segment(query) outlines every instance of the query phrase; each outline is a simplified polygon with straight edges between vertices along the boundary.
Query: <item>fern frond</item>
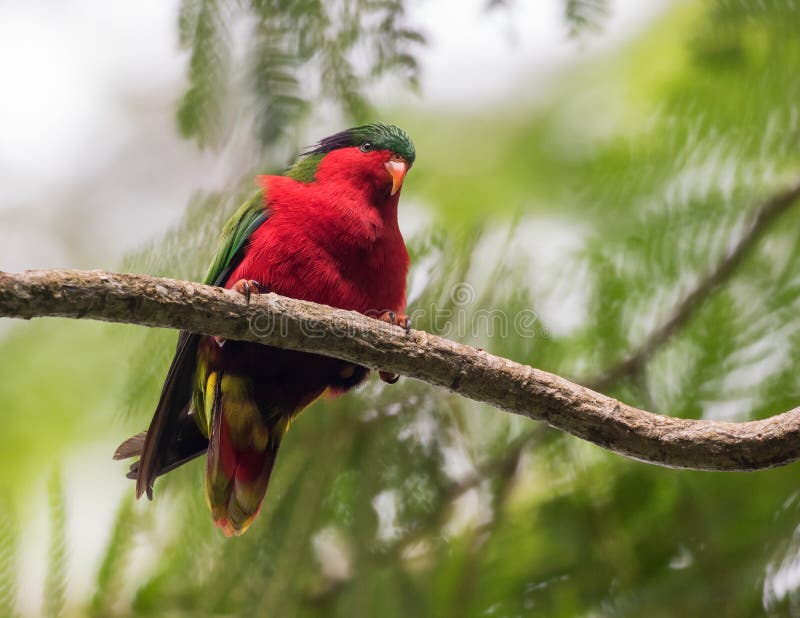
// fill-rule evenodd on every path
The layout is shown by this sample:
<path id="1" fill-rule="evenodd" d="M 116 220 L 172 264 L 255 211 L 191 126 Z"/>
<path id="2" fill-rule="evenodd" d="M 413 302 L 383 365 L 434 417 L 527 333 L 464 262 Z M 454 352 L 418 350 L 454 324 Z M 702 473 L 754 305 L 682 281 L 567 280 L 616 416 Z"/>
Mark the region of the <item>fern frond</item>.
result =
<path id="1" fill-rule="evenodd" d="M 608 17 L 610 11 L 609 7 L 608 0 L 565 0 L 564 9 L 564 17 L 567 24 L 570 37 L 574 38 L 583 34 L 588 31 L 596 31 L 600 29 L 604 20 Z"/>
<path id="2" fill-rule="evenodd" d="M 134 500 L 129 497 L 123 500 L 118 510 L 107 546 L 98 572 L 95 590 L 89 610 L 89 614 L 98 618 L 102 618 L 111 614 L 113 605 L 117 599 L 118 591 L 121 586 L 127 559 L 133 546 L 136 519 L 134 509 Z"/>
<path id="3" fill-rule="evenodd" d="M 12 617 L 17 614 L 16 608 L 17 588 L 16 580 L 17 570 L 17 550 L 18 528 L 10 507 L 4 503 L 0 509 L 0 615 Z"/>
<path id="4" fill-rule="evenodd" d="M 44 615 L 48 618 L 57 618 L 63 615 L 65 601 L 67 574 L 67 548 L 66 527 L 67 523 L 66 504 L 61 474 L 59 470 L 55 469 L 52 474 L 47 487 L 49 511 L 50 536 L 48 550 L 48 563 L 44 591 Z"/>

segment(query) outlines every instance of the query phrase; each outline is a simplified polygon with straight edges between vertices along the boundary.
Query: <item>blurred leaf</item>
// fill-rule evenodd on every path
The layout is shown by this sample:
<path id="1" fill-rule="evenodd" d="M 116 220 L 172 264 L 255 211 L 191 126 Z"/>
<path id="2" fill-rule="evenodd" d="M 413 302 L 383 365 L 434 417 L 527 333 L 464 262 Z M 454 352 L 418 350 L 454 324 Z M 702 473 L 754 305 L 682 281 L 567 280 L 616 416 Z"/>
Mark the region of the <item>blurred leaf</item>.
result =
<path id="1" fill-rule="evenodd" d="M 559 616 L 790 615 L 800 607 L 796 572 L 800 515 L 796 467 L 747 475 L 666 470 L 624 459 L 564 434 L 407 379 L 389 387 L 374 380 L 345 398 L 320 400 L 298 418 L 284 444 L 262 513 L 245 538 L 226 540 L 214 528 L 203 500 L 203 463 L 196 461 L 160 479 L 146 521 L 136 519 L 127 499 L 120 509 L 100 567 L 90 612 L 159 615 L 424 616 Z M 623 48 L 591 55 L 562 70 L 545 95 L 520 92 L 488 107 L 394 110 L 415 139 L 420 157 L 405 187 L 401 220 L 412 259 L 409 296 L 416 326 L 553 372 L 588 380 L 636 347 L 727 251 L 754 207 L 800 174 L 797 10 L 791 3 L 718 1 L 677 4 Z M 248 3 L 183 2 L 180 20 L 182 44 L 191 50 L 190 89 L 184 102 L 191 135 L 212 146 L 233 128 L 257 131 L 262 146 L 287 143 L 302 114 L 333 101 L 355 119 L 374 113 L 370 87 L 389 72 L 407 86 L 419 71 L 421 36 L 407 21 L 404 2 L 369 0 L 341 2 L 254 0 Z M 800 211 L 788 211 L 733 275 L 650 360 L 641 376 L 615 384 L 611 393 L 633 404 L 676 416 L 740 420 L 765 417 L 796 406 L 800 394 Z M 28 485 L 35 469 L 110 424 L 104 415 L 126 401 L 131 424 L 146 426 L 172 353 L 175 333 L 49 323 L 14 330 L 2 343 L 0 397 L 17 416 L 0 439 L 12 487 Z M 183 221 L 125 261 L 124 269 L 195 279 L 201 276 L 223 223 L 251 187 L 246 178 L 240 190 L 193 197 Z M 609 18 L 606 2 L 568 2 L 563 5 L 574 33 L 590 32 Z M 51 481 L 51 545 L 64 535 L 62 489 Z M 225 65 L 234 58 L 246 67 L 245 104 L 236 97 Z M 48 589 L 63 590 L 63 565 L 51 559 Z M 13 555 L 16 531 L 7 534 L 0 518 L 0 553 Z M 7 566 L 0 583 L 14 604 L 14 584 Z M 132 568 L 137 550 L 155 555 Z M 518 317 L 532 318 L 522 333 Z M 123 607 L 130 588 L 133 606 Z"/>
<path id="2" fill-rule="evenodd" d="M 197 140 L 200 146 L 220 147 L 231 133 L 234 125 L 252 124 L 258 142 L 264 149 L 278 144 L 287 131 L 305 115 L 311 104 L 321 100 L 333 102 L 354 122 L 363 122 L 374 113 L 366 95 L 379 78 L 391 73 L 407 85 L 417 83 L 419 69 L 414 53 L 425 41 L 423 35 L 408 25 L 403 0 L 356 0 L 345 2 L 325 2 L 318 0 L 295 2 L 254 1 L 241 3 L 222 3 L 215 0 L 183 0 L 179 20 L 181 45 L 191 50 L 188 88 L 178 109 L 178 124 L 183 135 Z M 230 71 L 243 54 L 245 66 L 251 67 L 244 81 Z M 243 46 L 229 33 L 246 32 Z M 243 107 L 239 100 L 240 94 L 248 102 Z"/>
<path id="3" fill-rule="evenodd" d="M 0 509 L 0 615 L 12 617 L 17 615 L 16 606 L 17 595 L 18 529 L 17 523 L 14 519 L 13 513 L 8 504 L 4 503 Z"/>
<path id="4" fill-rule="evenodd" d="M 185 137 L 196 137 L 201 146 L 218 143 L 221 138 L 220 131 L 222 97 L 225 89 L 225 80 L 228 70 L 226 27 L 222 10 L 216 0 L 186 0 L 183 5 L 180 17 L 180 36 L 182 44 L 192 50 L 189 67 L 190 86 L 180 102 L 177 115 L 179 129 Z"/>
<path id="5" fill-rule="evenodd" d="M 100 566 L 97 576 L 97 581 L 90 608 L 90 615 L 100 617 L 110 615 L 113 611 L 113 607 L 118 598 L 118 593 L 124 582 L 126 563 L 134 544 L 135 521 L 134 510 L 134 503 L 132 498 L 126 498 L 120 506 Z"/>
<path id="6" fill-rule="evenodd" d="M 61 474 L 58 469 L 54 469 L 48 484 L 49 517 L 50 533 L 48 555 L 48 564 L 44 592 L 44 615 L 50 618 L 56 618 L 62 615 L 64 610 L 67 573 L 66 509 L 64 492 Z"/>
<path id="7" fill-rule="evenodd" d="M 610 11 L 607 0 L 564 0 L 564 16 L 569 28 L 569 36 L 576 37 L 588 30 L 596 31 L 600 29 L 604 20 L 608 15 Z"/>

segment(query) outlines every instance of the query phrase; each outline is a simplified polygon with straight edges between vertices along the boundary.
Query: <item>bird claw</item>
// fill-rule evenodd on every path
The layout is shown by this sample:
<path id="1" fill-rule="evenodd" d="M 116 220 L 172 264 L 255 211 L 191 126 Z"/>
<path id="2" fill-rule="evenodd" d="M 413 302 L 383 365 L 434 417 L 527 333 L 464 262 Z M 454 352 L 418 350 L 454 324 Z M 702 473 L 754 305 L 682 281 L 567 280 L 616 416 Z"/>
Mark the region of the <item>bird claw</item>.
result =
<path id="1" fill-rule="evenodd" d="M 259 294 L 266 293 L 268 290 L 258 282 L 254 280 L 240 279 L 233 284 L 230 289 L 244 296 L 246 304 L 250 304 L 250 298 L 252 294 Z M 214 340 L 221 349 L 227 340 L 221 337 L 213 336 Z"/>
<path id="2" fill-rule="evenodd" d="M 254 280 L 240 279 L 231 286 L 231 289 L 245 296 L 246 305 L 249 304 L 251 295 L 252 293 L 259 294 L 264 293 L 264 290 L 260 283 Z"/>
<path id="3" fill-rule="evenodd" d="M 411 329 L 411 321 L 408 315 L 404 314 L 398 314 L 392 311 L 385 311 L 377 318 L 380 320 L 388 323 L 392 325 L 399 326 L 404 329 L 406 334 L 409 334 Z"/>
<path id="4" fill-rule="evenodd" d="M 382 381 L 388 384 L 395 384 L 399 379 L 399 374 L 397 374 L 380 370 L 379 372 L 379 376 Z"/>
<path id="5" fill-rule="evenodd" d="M 406 314 L 398 314 L 393 311 L 385 311 L 377 318 L 394 326 L 399 326 L 404 329 L 406 335 L 408 335 L 411 329 L 411 320 Z M 385 371 L 379 371 L 379 376 L 382 381 L 388 384 L 395 384 L 399 379 L 399 374 Z"/>

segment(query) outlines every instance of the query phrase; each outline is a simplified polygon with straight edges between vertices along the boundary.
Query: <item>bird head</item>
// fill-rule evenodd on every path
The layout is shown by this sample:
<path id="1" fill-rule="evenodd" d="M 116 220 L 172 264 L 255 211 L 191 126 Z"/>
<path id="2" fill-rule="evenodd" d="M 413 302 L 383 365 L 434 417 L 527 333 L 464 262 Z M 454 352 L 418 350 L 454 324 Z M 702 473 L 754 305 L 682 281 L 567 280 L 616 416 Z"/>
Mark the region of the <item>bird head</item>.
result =
<path id="1" fill-rule="evenodd" d="M 398 127 L 381 123 L 375 123 L 345 130 L 325 138 L 303 155 L 315 164 L 313 174 L 314 179 L 344 183 L 367 188 L 387 197 L 396 196 L 401 189 L 405 176 L 415 161 L 415 148 L 408 135 Z"/>

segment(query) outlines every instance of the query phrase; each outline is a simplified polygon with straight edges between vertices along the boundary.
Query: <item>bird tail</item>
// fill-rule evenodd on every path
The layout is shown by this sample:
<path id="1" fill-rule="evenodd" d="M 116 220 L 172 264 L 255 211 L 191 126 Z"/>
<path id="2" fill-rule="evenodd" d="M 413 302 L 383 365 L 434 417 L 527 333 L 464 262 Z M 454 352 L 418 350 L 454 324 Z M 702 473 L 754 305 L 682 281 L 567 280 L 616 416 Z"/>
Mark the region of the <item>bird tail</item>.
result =
<path id="1" fill-rule="evenodd" d="M 151 478 L 153 479 L 164 474 L 205 453 L 208 445 L 208 439 L 202 434 L 191 409 L 182 412 L 175 424 L 176 428 L 174 434 L 169 441 L 162 442 L 162 450 L 159 454 L 158 466 L 151 469 Z M 116 461 L 137 457 L 141 458 L 147 438 L 148 432 L 144 431 L 131 437 L 119 445 L 113 457 Z M 138 480 L 141 470 L 141 459 L 130 465 L 129 471 L 126 475 L 128 479 Z M 153 484 L 150 480 L 148 487 Z"/>
<path id="2" fill-rule="evenodd" d="M 249 378 L 220 372 L 212 372 L 208 375 L 205 391 L 206 405 L 211 404 L 208 417 L 211 423 L 210 440 L 206 465 L 206 481 L 207 497 L 213 520 L 226 536 L 242 535 L 257 516 L 262 504 L 281 440 L 289 425 L 290 416 L 277 410 L 263 410 L 255 401 L 252 382 Z"/>
<path id="3" fill-rule="evenodd" d="M 114 455 L 116 460 L 139 456 L 139 460 L 133 463 L 127 476 L 136 480 L 136 495 L 138 499 L 144 492 L 151 500 L 154 479 L 158 476 L 196 457 L 205 451 L 207 442 L 193 413 L 191 402 L 196 369 L 196 360 L 200 335 L 182 331 L 179 335 L 175 354 L 169 369 L 156 410 L 148 430 L 130 438 L 120 445 Z"/>

